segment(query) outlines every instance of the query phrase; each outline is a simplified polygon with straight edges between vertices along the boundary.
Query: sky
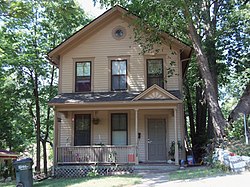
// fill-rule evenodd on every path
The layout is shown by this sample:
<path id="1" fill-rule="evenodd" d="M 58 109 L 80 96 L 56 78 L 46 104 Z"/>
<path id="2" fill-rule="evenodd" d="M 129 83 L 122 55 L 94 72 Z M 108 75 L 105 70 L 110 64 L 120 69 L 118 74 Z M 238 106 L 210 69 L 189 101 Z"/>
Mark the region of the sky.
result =
<path id="1" fill-rule="evenodd" d="M 94 6 L 93 0 L 75 0 L 78 1 L 80 5 L 84 10 L 86 13 L 94 17 L 95 18 L 102 14 L 103 13 L 108 9 L 104 8 L 101 8 L 101 5 L 98 3 Z"/>

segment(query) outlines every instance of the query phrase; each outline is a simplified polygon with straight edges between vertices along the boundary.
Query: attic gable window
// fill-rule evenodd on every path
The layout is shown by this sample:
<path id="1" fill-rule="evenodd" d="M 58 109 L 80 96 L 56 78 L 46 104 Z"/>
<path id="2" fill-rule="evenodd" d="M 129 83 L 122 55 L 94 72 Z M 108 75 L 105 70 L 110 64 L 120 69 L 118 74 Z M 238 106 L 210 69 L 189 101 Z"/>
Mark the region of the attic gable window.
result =
<path id="1" fill-rule="evenodd" d="M 111 73 L 111 87 L 112 91 L 121 90 L 126 90 L 127 88 L 127 60 L 112 60 L 111 63 L 112 72 Z"/>
<path id="2" fill-rule="evenodd" d="M 163 88 L 164 87 L 163 70 L 163 59 L 147 59 L 147 86 L 148 88 L 154 84 L 155 84 Z"/>
<path id="3" fill-rule="evenodd" d="M 76 74 L 75 79 L 75 92 L 82 92 L 91 91 L 91 61 L 85 61 L 81 62 L 76 62 L 75 65 L 75 70 Z"/>

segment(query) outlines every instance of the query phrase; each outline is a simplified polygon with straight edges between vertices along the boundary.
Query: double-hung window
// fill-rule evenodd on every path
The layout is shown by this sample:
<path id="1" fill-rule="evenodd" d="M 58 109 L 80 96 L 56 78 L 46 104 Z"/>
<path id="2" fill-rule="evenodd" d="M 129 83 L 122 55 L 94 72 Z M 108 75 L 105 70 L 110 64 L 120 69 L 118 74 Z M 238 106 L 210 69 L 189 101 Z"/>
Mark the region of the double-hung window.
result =
<path id="1" fill-rule="evenodd" d="M 84 61 L 80 62 L 76 62 L 75 65 L 75 84 L 75 92 L 82 92 L 91 91 L 91 61 Z"/>
<path id="2" fill-rule="evenodd" d="M 111 135 L 112 145 L 127 145 L 127 133 L 128 129 L 127 118 L 127 114 L 125 113 L 119 113 L 114 114 L 111 114 L 111 131 L 112 129 Z"/>
<path id="3" fill-rule="evenodd" d="M 91 133 L 91 115 L 89 114 L 75 114 L 74 120 L 75 124 L 74 142 L 75 147 L 76 146 L 83 145 L 90 145 Z"/>
<path id="4" fill-rule="evenodd" d="M 159 86 L 163 88 L 164 86 L 163 69 L 163 59 L 147 59 L 147 87 L 149 87 L 153 85 L 153 84 L 157 84 Z"/>
<path id="5" fill-rule="evenodd" d="M 127 88 L 127 60 L 112 60 L 111 63 L 111 87 L 112 91 L 121 90 L 126 90 Z"/>

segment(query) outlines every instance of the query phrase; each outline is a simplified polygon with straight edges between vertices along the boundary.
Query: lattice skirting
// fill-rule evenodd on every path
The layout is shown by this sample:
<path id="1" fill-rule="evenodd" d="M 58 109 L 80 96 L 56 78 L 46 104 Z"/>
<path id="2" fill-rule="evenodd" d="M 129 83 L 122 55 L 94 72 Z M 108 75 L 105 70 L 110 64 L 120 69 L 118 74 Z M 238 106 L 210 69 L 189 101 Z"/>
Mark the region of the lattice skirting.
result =
<path id="1" fill-rule="evenodd" d="M 99 174 L 100 175 L 111 175 L 126 174 L 133 173 L 134 171 L 134 166 L 132 165 L 88 165 L 64 165 L 60 166 L 55 166 L 54 169 L 54 177 L 57 178 L 83 177 L 88 176 L 89 173 L 94 172 Z"/>

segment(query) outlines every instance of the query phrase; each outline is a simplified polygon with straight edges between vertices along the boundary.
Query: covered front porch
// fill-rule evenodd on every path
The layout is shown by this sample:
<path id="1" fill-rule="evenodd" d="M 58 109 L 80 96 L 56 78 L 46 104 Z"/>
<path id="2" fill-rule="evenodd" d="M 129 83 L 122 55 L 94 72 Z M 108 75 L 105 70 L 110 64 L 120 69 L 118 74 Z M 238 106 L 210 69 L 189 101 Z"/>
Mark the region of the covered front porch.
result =
<path id="1" fill-rule="evenodd" d="M 181 128 L 177 123 L 179 118 L 177 112 L 179 108 L 174 106 L 162 107 L 145 106 L 142 108 L 129 109 L 127 108 L 101 108 L 93 110 L 88 109 L 87 111 L 73 109 L 73 111 L 56 111 L 57 119 L 55 124 L 56 134 L 55 139 L 54 162 L 56 165 L 75 164 L 110 164 L 114 163 L 119 164 L 135 164 L 151 162 L 167 162 L 167 160 L 172 159 L 168 153 L 170 150 L 171 143 L 180 141 L 182 136 Z M 86 137 L 89 136 L 89 140 L 88 145 L 82 145 L 76 144 L 82 134 L 77 134 L 76 120 L 76 116 L 89 116 L 89 132 L 87 136 L 84 131 L 82 135 Z M 114 126 L 112 117 L 116 114 L 124 114 L 126 117 L 126 126 L 124 134 L 120 128 L 116 133 Z M 178 144 L 175 143 L 175 151 L 174 155 L 175 163 L 178 166 L 180 157 L 183 157 L 183 153 L 178 151 Z M 98 123 L 93 120 L 98 119 Z"/>
<path id="2" fill-rule="evenodd" d="M 183 142 L 184 137 L 183 114 L 183 108 L 182 101 L 172 94 L 155 85 L 145 91 L 140 93 L 117 92 L 82 94 L 63 94 L 51 101 L 55 109 L 54 144 L 54 165 L 81 164 L 90 164 L 94 163 L 107 164 L 134 164 L 156 162 L 167 162 L 167 160 L 174 159 L 177 166 L 179 163 L 179 159 L 185 159 L 185 150 L 178 149 L 178 144 Z M 168 154 L 172 149 L 172 155 Z"/>

